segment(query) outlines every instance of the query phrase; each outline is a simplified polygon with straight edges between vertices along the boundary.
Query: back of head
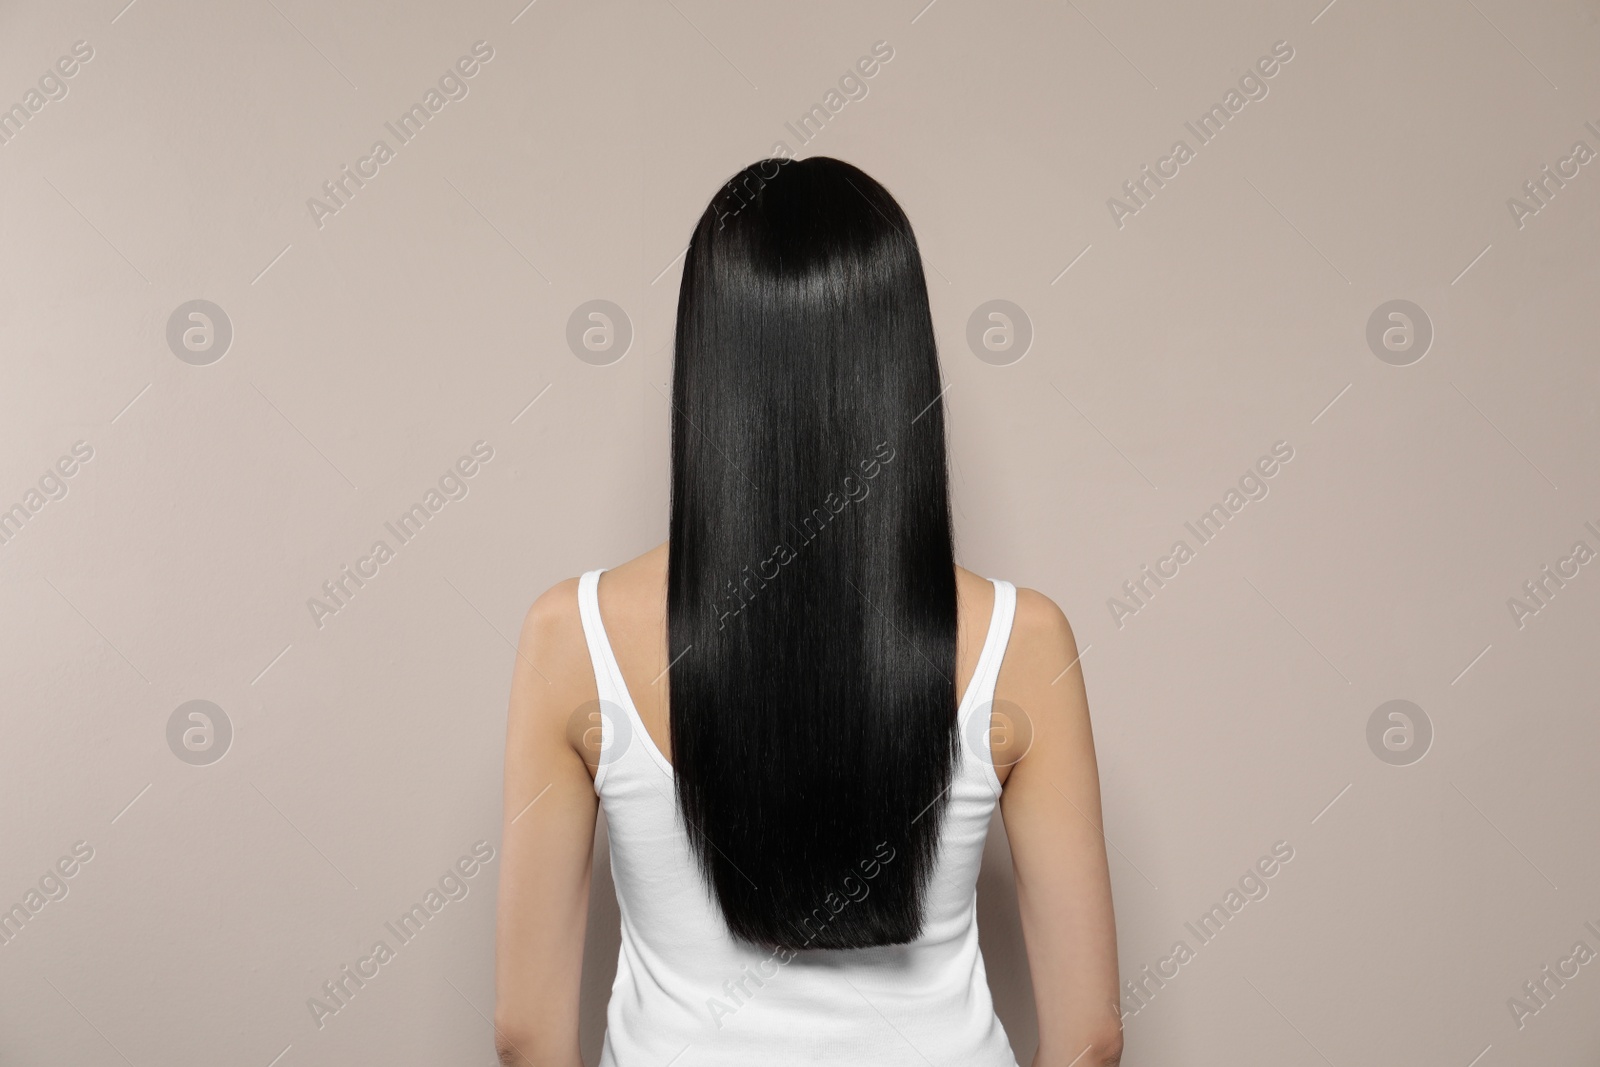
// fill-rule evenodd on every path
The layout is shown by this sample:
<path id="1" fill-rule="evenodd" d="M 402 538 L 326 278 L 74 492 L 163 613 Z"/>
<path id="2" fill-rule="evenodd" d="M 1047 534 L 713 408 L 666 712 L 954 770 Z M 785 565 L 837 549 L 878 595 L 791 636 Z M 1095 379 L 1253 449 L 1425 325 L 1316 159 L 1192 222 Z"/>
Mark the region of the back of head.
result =
<path id="1" fill-rule="evenodd" d="M 736 175 L 704 211 L 688 248 L 679 299 L 673 382 L 672 489 L 668 574 L 671 735 L 677 799 L 699 868 L 734 935 L 761 945 L 834 948 L 906 943 L 917 936 L 958 747 L 955 698 L 956 601 L 940 377 L 920 254 L 905 215 L 884 187 L 848 163 L 816 156 L 803 161 L 763 160 Z"/>

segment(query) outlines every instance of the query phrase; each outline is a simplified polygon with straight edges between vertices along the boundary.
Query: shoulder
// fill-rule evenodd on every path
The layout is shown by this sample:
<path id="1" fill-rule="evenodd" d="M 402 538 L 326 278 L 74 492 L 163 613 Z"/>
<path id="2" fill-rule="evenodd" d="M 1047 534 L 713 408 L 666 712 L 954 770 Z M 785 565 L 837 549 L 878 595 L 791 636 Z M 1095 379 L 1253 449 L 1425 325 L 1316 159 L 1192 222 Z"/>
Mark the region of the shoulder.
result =
<path id="1" fill-rule="evenodd" d="M 1042 671 L 1047 684 L 1058 677 L 1063 668 L 1077 657 L 1073 631 L 1062 609 L 1047 595 L 1032 588 L 1016 587 L 1013 621 L 1002 665 L 1001 679 L 1007 688 L 1031 684 Z M 981 641 L 985 627 L 978 620 L 988 621 L 994 603 L 995 585 L 987 578 L 963 567 L 957 566 L 957 588 L 963 611 L 974 621 L 974 636 Z"/>
<path id="2" fill-rule="evenodd" d="M 530 676 L 536 689 L 542 689 L 538 702 L 571 707 L 596 699 L 597 694 L 590 653 L 580 611 L 579 594 L 580 578 L 574 577 L 555 583 L 538 596 L 526 612 L 517 646 L 517 674 Z M 667 547 L 664 543 L 635 558 L 605 570 L 596 590 L 596 599 L 614 648 L 617 642 L 661 613 L 664 600 Z"/>
<path id="3" fill-rule="evenodd" d="M 1019 662 L 1052 661 L 1065 652 L 1077 657 L 1077 640 L 1072 633 L 1072 626 L 1058 603 L 1037 589 L 1016 589 L 1016 615 L 1011 623 L 1011 641 L 1006 650 L 1008 662 L 1013 652 Z"/>
<path id="4" fill-rule="evenodd" d="M 538 596 L 526 612 L 514 654 L 512 713 L 541 721 L 552 716 L 559 717 L 596 696 L 596 688 L 579 608 L 579 578 L 569 578 L 553 585 Z"/>
<path id="5" fill-rule="evenodd" d="M 1013 774 L 1002 781 L 1014 813 L 1016 806 L 1013 785 L 1048 798 L 1055 788 L 1040 793 L 1041 784 L 1049 784 L 1057 776 L 1093 763 L 1093 741 L 1080 652 L 1066 614 L 1049 596 L 1032 589 L 1018 588 L 1012 635 L 997 678 L 995 704 L 1005 709 L 1010 738 L 1004 745 L 996 745 L 996 758 L 1022 774 L 1020 779 Z M 1044 769 L 1043 776 L 1021 770 L 1030 764 Z"/>
<path id="6" fill-rule="evenodd" d="M 1079 674 L 1071 669 L 1079 657 L 1067 616 L 1053 600 L 1035 589 L 1017 588 L 1011 632 L 996 682 L 994 704 L 995 735 L 991 743 L 998 773 L 1008 796 L 1012 793 L 1010 771 L 1027 757 L 1059 746 L 1065 733 L 1052 725 L 1081 719 L 1086 711 Z"/>
<path id="7" fill-rule="evenodd" d="M 1040 591 L 1019 586 L 1016 590 L 1015 618 L 1013 624 L 1013 637 L 1029 647 L 1058 651 L 1066 647 L 1075 647 L 1075 638 L 1070 624 L 1064 612 L 1054 600 Z"/>
<path id="8" fill-rule="evenodd" d="M 1011 635 L 1001 669 L 1000 688 L 1025 699 L 1035 697 L 1057 686 L 1064 673 L 1076 665 L 1080 654 L 1072 627 L 1065 613 L 1053 599 L 1035 589 L 1020 587 L 1016 590 L 1015 611 Z"/>
<path id="9" fill-rule="evenodd" d="M 579 578 L 573 577 L 557 583 L 540 594 L 532 603 L 524 617 L 518 649 L 519 655 L 529 656 L 536 663 L 553 655 L 563 657 L 585 646 L 578 599 Z"/>

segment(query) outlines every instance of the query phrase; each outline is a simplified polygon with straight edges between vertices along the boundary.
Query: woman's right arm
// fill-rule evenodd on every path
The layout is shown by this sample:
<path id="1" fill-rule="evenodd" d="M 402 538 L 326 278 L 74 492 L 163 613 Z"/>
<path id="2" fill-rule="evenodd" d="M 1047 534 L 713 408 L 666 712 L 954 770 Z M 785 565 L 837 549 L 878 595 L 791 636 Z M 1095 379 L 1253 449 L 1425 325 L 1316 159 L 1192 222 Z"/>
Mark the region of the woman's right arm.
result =
<path id="1" fill-rule="evenodd" d="M 1033 590 L 1019 589 L 1013 629 L 995 695 L 1020 707 L 1032 742 L 1005 779 L 1001 808 L 1013 856 L 1019 906 L 1037 1008 L 1040 1046 L 1033 1067 L 1111 1067 L 1119 1062 L 1122 1050 L 1115 923 L 1101 816 L 1098 775 L 1086 696 L 1077 647 L 1069 623 L 1055 602 Z"/>
<path id="2" fill-rule="evenodd" d="M 529 611 L 519 640 L 511 690 L 504 771 L 503 843 L 497 915 L 495 1035 L 500 1061 L 508 1067 L 581 1067 L 578 1043 L 578 1005 L 598 799 L 587 767 L 572 742 L 575 713 L 597 697 L 581 626 L 574 578 L 542 594 Z"/>

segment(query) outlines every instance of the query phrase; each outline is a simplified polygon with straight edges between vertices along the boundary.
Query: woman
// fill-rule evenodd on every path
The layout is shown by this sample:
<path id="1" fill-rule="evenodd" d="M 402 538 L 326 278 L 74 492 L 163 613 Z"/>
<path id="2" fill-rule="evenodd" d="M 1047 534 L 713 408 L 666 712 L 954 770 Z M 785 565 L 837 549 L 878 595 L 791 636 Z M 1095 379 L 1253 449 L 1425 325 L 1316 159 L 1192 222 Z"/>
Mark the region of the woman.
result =
<path id="1" fill-rule="evenodd" d="M 977 940 L 974 890 L 990 816 L 998 801 L 1010 840 L 1039 1021 L 1037 1067 L 1115 1064 L 1121 1048 L 1114 927 L 1089 716 L 1072 630 L 1051 599 L 954 565 L 939 370 L 921 260 L 906 217 L 889 193 L 861 171 L 836 159 L 762 160 L 731 180 L 702 214 L 687 252 L 679 297 L 673 387 L 671 511 L 668 542 L 625 564 L 558 584 L 533 604 L 522 632 L 509 711 L 495 1029 L 505 1064 L 578 1067 L 579 988 L 597 807 L 605 809 L 623 936 L 601 1064 L 625 1067 L 812 1063 L 1014 1065 L 1007 1037 L 994 1013 Z"/>

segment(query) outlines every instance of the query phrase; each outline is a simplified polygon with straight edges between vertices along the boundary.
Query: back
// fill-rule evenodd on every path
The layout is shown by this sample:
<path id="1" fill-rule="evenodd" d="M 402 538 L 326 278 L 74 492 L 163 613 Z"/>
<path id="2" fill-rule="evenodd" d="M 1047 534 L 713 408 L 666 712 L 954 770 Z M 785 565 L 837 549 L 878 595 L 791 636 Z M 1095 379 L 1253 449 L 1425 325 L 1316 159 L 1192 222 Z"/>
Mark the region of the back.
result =
<path id="1" fill-rule="evenodd" d="M 927 891 L 925 926 L 910 944 L 841 950 L 762 950 L 733 938 L 695 866 L 674 798 L 673 768 L 652 739 L 629 692 L 601 618 L 597 592 L 601 570 L 580 577 L 578 603 L 600 704 L 601 752 L 593 786 L 607 817 L 613 875 L 621 914 L 621 948 L 610 1002 L 603 1067 L 777 1064 L 824 1061 L 884 1065 L 948 1062 L 988 1067 L 1015 1067 L 1009 1043 L 992 1006 L 975 926 L 976 883 L 990 819 L 1001 791 L 988 746 L 991 701 L 1015 617 L 1015 587 L 995 580 L 994 607 L 975 671 L 958 706 L 962 743 L 947 806 L 942 811 L 937 862 Z M 823 897 L 793 941 L 801 946 L 834 917 L 870 894 L 873 880 L 897 859 L 888 845 L 860 858 L 858 878 Z"/>

